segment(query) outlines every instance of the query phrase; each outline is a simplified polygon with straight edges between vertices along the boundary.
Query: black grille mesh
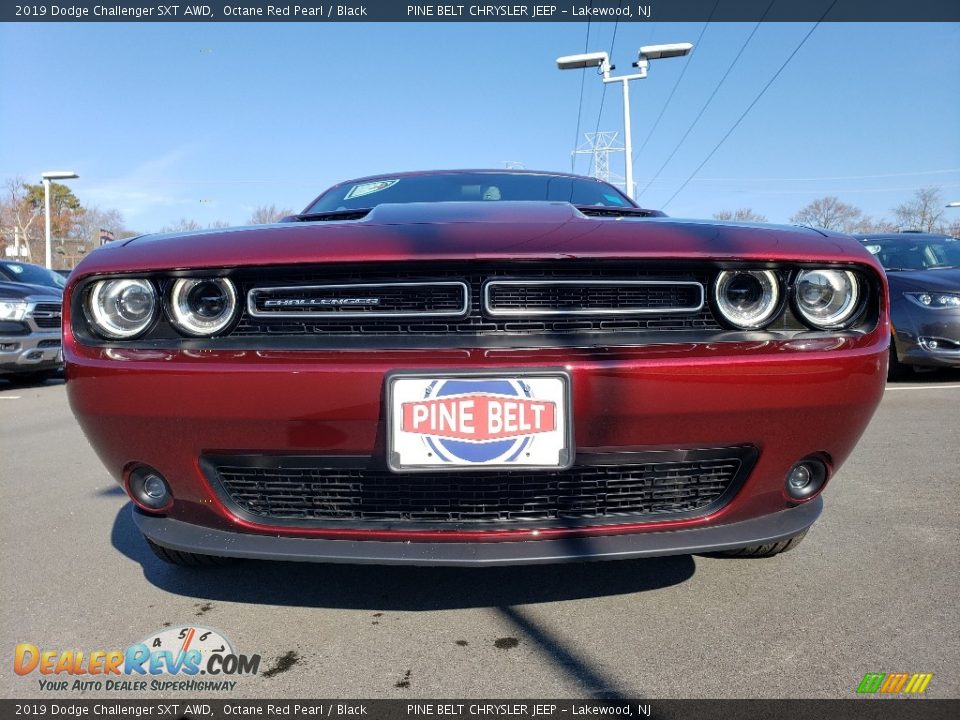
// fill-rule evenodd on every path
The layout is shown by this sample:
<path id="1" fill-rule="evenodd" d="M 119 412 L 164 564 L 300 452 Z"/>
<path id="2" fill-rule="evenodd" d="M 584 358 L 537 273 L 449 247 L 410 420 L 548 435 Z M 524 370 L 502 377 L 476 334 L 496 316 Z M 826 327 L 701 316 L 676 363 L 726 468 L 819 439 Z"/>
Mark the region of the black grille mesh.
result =
<path id="1" fill-rule="evenodd" d="M 702 299 L 700 289 L 692 285 L 589 284 L 588 280 L 583 284 L 494 284 L 488 290 L 488 305 L 493 311 L 526 312 L 530 311 L 607 312 L 613 314 L 643 310 L 698 307 Z"/>
<path id="2" fill-rule="evenodd" d="M 356 467 L 323 467 L 322 457 L 312 467 L 257 467 L 217 462 L 213 472 L 227 496 L 248 515 L 267 520 L 283 522 L 337 521 L 346 524 L 390 521 L 400 523 L 510 523 L 532 521 L 657 519 L 700 512 L 719 501 L 732 486 L 745 462 L 745 454 L 736 448 L 724 454 L 713 451 L 708 459 L 661 462 L 625 462 L 616 464 L 578 465 L 564 471 L 500 471 L 398 474 L 389 471 Z"/>
<path id="3" fill-rule="evenodd" d="M 467 282 L 470 292 L 470 307 L 466 316 L 461 318 L 275 318 L 253 317 L 244 309 L 239 321 L 230 332 L 229 336 L 278 336 L 344 335 L 389 336 L 419 335 L 428 336 L 566 336 L 585 333 L 659 332 L 701 330 L 716 331 L 721 329 L 708 306 L 691 313 L 658 313 L 630 316 L 602 314 L 538 317 L 487 317 L 482 310 L 484 282 L 491 279 L 571 279 L 674 280 L 699 282 L 708 288 L 711 275 L 703 270 L 689 269 L 667 270 L 624 264 L 571 262 L 564 263 L 519 262 L 493 265 L 482 263 L 436 265 L 426 276 L 422 267 L 370 265 L 348 269 L 289 270 L 259 275 L 256 280 L 241 281 L 240 288 L 245 297 L 249 288 L 270 285 L 283 286 L 300 284 L 455 281 Z"/>
<path id="4" fill-rule="evenodd" d="M 261 290 L 254 294 L 256 309 L 261 312 L 298 313 L 324 314 L 334 316 L 345 313 L 354 314 L 362 313 L 373 316 L 385 313 L 430 313 L 457 314 L 461 313 L 465 303 L 465 289 L 462 285 L 413 283 L 404 285 L 367 286 L 358 284 L 350 288 L 306 287 L 293 290 Z M 279 306 L 268 304 L 279 301 L 305 301 L 309 304 L 286 304 Z M 376 303 L 361 302 L 368 298 L 376 298 Z"/>

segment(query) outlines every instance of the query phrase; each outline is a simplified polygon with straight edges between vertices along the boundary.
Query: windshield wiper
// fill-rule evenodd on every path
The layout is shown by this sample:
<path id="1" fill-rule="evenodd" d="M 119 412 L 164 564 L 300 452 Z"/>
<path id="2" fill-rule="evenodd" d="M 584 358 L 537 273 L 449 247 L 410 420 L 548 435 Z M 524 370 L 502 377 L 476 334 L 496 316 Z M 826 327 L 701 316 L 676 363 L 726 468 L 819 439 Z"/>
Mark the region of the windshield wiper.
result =
<path id="1" fill-rule="evenodd" d="M 361 219 L 371 212 L 372 208 L 361 208 L 357 209 L 348 209 L 299 214 L 287 216 L 281 219 L 280 222 L 307 222 L 337 220 L 348 220 Z"/>

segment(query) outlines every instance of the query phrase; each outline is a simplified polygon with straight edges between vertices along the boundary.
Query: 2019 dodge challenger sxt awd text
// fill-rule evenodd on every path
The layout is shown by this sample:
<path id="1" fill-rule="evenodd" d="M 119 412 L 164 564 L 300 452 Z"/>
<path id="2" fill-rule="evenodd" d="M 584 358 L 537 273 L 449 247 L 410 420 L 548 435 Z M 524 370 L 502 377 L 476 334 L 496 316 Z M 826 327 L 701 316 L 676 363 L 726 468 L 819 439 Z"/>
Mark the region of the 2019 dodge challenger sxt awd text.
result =
<path id="1" fill-rule="evenodd" d="M 64 305 L 64 345 L 71 407 L 96 451 L 133 500 L 135 523 L 160 558 L 179 564 L 207 564 L 224 557 L 419 564 L 497 564 L 621 558 L 709 551 L 764 557 L 794 547 L 822 511 L 821 492 L 850 453 L 882 397 L 890 336 L 884 274 L 876 259 L 853 239 L 812 229 L 675 220 L 638 208 L 614 187 L 590 178 L 533 172 L 450 171 L 365 178 L 337 185 L 283 224 L 122 240 L 92 254 L 72 273 Z"/>

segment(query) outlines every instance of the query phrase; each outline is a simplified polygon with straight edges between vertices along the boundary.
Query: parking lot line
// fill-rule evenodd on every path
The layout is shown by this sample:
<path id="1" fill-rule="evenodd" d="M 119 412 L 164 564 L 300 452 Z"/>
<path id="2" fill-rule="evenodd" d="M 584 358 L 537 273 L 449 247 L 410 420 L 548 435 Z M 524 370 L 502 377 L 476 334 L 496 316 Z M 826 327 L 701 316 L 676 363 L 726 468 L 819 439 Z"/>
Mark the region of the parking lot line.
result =
<path id="1" fill-rule="evenodd" d="M 931 385 L 899 386 L 895 387 L 887 386 L 886 390 L 928 390 L 935 389 L 939 390 L 944 389 L 960 389 L 960 384 L 948 385 L 937 385 L 933 384 Z"/>

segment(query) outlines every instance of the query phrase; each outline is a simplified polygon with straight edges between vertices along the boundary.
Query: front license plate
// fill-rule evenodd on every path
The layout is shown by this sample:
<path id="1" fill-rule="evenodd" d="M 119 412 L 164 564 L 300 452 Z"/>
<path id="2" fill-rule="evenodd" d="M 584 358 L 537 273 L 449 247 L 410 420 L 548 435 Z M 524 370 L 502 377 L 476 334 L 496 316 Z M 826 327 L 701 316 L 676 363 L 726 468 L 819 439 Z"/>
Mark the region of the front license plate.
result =
<path id="1" fill-rule="evenodd" d="M 396 373 L 388 376 L 386 393 L 387 413 L 388 465 L 393 471 L 483 469 L 561 469 L 571 466 L 573 458 L 569 379 L 565 372 L 546 372 L 528 373 L 458 373 L 444 374 Z"/>

